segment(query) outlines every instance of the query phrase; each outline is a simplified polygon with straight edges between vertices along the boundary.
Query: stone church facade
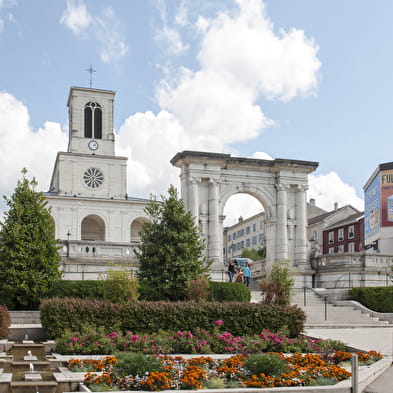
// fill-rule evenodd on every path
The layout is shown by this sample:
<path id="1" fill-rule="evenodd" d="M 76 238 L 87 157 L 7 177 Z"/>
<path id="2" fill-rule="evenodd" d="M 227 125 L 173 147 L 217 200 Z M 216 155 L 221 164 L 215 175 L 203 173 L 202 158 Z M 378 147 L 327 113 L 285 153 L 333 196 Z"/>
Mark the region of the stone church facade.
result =
<path id="1" fill-rule="evenodd" d="M 144 221 L 148 219 L 144 209 L 149 200 L 129 197 L 127 193 L 127 157 L 116 156 L 113 111 L 115 91 L 89 88 L 71 87 L 67 105 L 69 109 L 69 141 L 67 151 L 57 153 L 49 191 L 45 193 L 55 226 L 55 236 L 59 241 L 62 260 L 63 278 L 72 280 L 95 279 L 113 264 L 125 264 L 133 270 L 137 269 L 134 249 L 140 244 L 139 233 Z"/>

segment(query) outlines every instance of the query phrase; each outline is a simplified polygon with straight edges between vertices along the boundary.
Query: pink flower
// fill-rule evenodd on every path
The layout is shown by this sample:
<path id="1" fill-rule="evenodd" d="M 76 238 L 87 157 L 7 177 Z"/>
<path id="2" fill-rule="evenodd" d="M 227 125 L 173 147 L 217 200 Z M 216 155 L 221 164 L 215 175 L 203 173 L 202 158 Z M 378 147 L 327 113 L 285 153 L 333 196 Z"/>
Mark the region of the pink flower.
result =
<path id="1" fill-rule="evenodd" d="M 74 342 L 77 342 L 78 340 L 78 338 L 74 336 L 70 339 Z"/>
<path id="2" fill-rule="evenodd" d="M 216 320 L 215 323 L 215 325 L 220 326 L 224 323 L 223 322 L 222 320 Z"/>
<path id="3" fill-rule="evenodd" d="M 70 343 L 67 343 L 68 346 L 72 346 L 74 344 Z"/>
<path id="4" fill-rule="evenodd" d="M 138 335 L 132 335 L 131 337 L 131 341 L 135 343 L 138 339 Z"/>
<path id="5" fill-rule="evenodd" d="M 179 337 L 181 337 L 185 334 L 183 332 L 179 331 L 178 330 L 177 335 Z"/>

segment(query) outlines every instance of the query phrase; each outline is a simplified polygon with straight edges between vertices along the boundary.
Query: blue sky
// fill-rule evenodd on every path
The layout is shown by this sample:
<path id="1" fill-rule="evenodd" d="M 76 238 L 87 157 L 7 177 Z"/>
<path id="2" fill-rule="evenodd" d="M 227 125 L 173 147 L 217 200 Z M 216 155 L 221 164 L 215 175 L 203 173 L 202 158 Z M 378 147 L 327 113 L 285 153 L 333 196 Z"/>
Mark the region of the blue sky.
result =
<path id="1" fill-rule="evenodd" d="M 332 209 L 334 202 L 350 203 L 362 210 L 362 187 L 379 163 L 393 161 L 390 147 L 392 118 L 392 71 L 393 2 L 386 0 L 372 2 L 348 0 L 344 1 L 284 0 L 168 0 L 130 1 L 126 0 L 34 1 L 0 0 L 0 141 L 2 174 L 0 188 L 1 194 L 11 194 L 23 165 L 36 176 L 42 189 L 47 190 L 56 152 L 66 150 L 68 119 L 66 102 L 70 86 L 89 86 L 89 74 L 85 71 L 91 63 L 96 71 L 93 75 L 93 87 L 117 91 L 115 105 L 115 127 L 117 134 L 117 153 L 129 157 L 128 189 L 130 195 L 141 196 L 164 193 L 170 183 L 177 183 L 178 172 L 168 162 L 176 152 L 187 149 L 216 151 L 251 157 L 268 157 L 317 161 L 321 164 L 310 180 L 309 197 L 315 197 L 319 206 Z"/>

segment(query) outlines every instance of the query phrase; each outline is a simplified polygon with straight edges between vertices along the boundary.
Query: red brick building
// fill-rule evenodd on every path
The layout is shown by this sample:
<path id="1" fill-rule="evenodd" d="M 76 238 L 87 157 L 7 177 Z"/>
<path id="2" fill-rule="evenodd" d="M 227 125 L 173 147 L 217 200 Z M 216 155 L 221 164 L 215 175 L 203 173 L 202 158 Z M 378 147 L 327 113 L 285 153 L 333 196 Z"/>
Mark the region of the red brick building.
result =
<path id="1" fill-rule="evenodd" d="M 323 230 L 323 254 L 345 253 L 358 252 L 363 251 L 364 243 L 364 213 L 360 212 L 352 215 L 331 225 Z"/>

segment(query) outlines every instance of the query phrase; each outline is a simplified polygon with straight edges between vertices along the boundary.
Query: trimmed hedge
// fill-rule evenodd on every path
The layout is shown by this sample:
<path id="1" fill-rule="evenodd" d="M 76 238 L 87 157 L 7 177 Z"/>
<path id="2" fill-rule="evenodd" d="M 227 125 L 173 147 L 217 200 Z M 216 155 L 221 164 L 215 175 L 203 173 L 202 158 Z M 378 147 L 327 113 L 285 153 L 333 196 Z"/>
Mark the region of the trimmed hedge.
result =
<path id="1" fill-rule="evenodd" d="M 210 281 L 209 283 L 210 299 L 211 301 L 224 302 L 234 302 L 238 301 L 243 302 L 249 302 L 251 299 L 251 293 L 248 287 L 241 283 L 218 282 Z"/>
<path id="2" fill-rule="evenodd" d="M 291 337 L 297 336 L 303 329 L 305 318 L 304 312 L 296 306 L 273 306 L 257 303 L 229 302 L 225 303 L 211 302 L 206 303 L 184 302 L 156 302 L 136 301 L 122 304 L 105 301 L 89 300 L 65 298 L 66 299 L 53 298 L 42 301 L 40 309 L 42 325 L 48 335 L 53 338 L 59 337 L 67 328 L 75 332 L 80 331 L 84 324 L 89 324 L 97 327 L 102 326 L 108 331 L 117 329 L 123 332 L 131 331 L 135 333 L 153 333 L 162 330 L 185 330 L 194 331 L 198 328 L 211 332 L 215 326 L 215 321 L 221 319 L 223 323 L 222 329 L 236 335 L 258 334 L 264 329 L 268 329 L 273 332 L 287 331 Z"/>
<path id="3" fill-rule="evenodd" d="M 9 330 L 10 322 L 10 315 L 8 309 L 5 305 L 0 305 L 0 339 L 6 338 L 10 333 L 10 328 Z"/>
<path id="4" fill-rule="evenodd" d="M 105 280 L 81 280 L 79 281 L 61 280 L 47 298 L 57 297 L 62 298 L 70 297 L 74 298 L 104 300 L 105 285 L 110 285 L 109 281 Z M 249 288 L 240 283 L 217 282 L 209 281 L 209 290 L 211 294 L 209 300 L 214 301 L 223 302 L 240 301 L 249 302 L 251 298 L 251 294 Z M 145 283 L 141 281 L 139 290 L 140 294 L 140 300 L 154 301 L 163 300 L 160 293 L 159 293 Z"/>
<path id="5" fill-rule="evenodd" d="M 349 292 L 349 299 L 357 301 L 372 310 L 378 312 L 393 313 L 393 287 L 366 287 L 364 288 L 352 288 Z"/>

